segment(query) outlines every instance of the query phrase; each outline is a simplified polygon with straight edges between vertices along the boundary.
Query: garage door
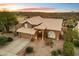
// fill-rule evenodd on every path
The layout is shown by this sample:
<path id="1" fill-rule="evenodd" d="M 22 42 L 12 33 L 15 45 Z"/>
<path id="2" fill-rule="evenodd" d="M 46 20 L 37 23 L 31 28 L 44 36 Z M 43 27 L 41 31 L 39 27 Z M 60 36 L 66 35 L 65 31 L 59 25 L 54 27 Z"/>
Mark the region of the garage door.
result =
<path id="1" fill-rule="evenodd" d="M 32 35 L 23 33 L 21 33 L 20 37 L 23 38 L 27 39 L 31 39 L 32 37 Z"/>

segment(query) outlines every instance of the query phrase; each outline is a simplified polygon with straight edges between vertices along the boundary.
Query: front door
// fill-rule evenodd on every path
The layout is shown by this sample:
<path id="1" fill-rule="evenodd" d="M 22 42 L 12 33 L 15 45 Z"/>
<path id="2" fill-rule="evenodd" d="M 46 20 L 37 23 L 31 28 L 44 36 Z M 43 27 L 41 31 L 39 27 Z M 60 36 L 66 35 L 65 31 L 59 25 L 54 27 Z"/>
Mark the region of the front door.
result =
<path id="1" fill-rule="evenodd" d="M 37 38 L 38 40 L 42 40 L 42 31 L 40 29 L 37 33 Z"/>

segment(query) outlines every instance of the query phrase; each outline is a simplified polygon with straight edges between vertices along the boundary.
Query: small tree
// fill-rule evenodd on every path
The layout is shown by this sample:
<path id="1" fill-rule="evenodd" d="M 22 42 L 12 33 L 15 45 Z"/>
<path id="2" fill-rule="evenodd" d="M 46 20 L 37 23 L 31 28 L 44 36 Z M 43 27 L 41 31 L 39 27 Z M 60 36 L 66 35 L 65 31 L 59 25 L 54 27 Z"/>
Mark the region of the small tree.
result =
<path id="1" fill-rule="evenodd" d="M 72 43 L 67 41 L 65 41 L 63 47 L 63 52 L 64 56 L 73 56 L 74 54 L 74 47 Z"/>
<path id="2" fill-rule="evenodd" d="M 78 39 L 79 38 L 78 35 L 78 31 L 74 29 L 70 28 L 67 28 L 63 31 L 64 33 L 63 37 L 65 41 L 66 40 L 72 42 L 73 42 L 74 39 Z"/>
<path id="3" fill-rule="evenodd" d="M 51 54 L 51 56 L 58 56 L 59 55 L 58 51 L 52 51 Z"/>
<path id="4" fill-rule="evenodd" d="M 11 28 L 18 23 L 16 17 L 15 13 L 6 11 L 2 11 L 4 12 L 0 12 L 0 30 L 3 32 L 9 32 L 10 27 Z"/>
<path id="5" fill-rule="evenodd" d="M 76 17 L 69 17 L 68 19 L 64 21 L 64 27 L 73 28 L 77 25 L 77 21 Z"/>
<path id="6" fill-rule="evenodd" d="M 79 40 L 74 40 L 74 45 L 79 48 Z"/>

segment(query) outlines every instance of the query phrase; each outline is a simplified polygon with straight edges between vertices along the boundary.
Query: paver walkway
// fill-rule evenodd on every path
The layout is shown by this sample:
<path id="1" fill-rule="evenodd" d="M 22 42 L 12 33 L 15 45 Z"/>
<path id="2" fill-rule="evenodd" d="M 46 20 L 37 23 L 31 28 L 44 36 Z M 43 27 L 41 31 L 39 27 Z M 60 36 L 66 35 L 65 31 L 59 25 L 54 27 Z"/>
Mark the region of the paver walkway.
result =
<path id="1" fill-rule="evenodd" d="M 55 39 L 54 44 L 53 48 L 52 48 L 49 46 L 45 45 L 45 41 L 43 40 L 37 40 L 33 42 L 31 42 L 30 41 L 29 46 L 32 46 L 34 49 L 34 53 L 28 54 L 25 55 L 30 56 L 50 56 L 50 52 L 53 50 L 60 49 L 62 49 L 63 45 L 63 41 L 62 40 L 56 41 Z"/>

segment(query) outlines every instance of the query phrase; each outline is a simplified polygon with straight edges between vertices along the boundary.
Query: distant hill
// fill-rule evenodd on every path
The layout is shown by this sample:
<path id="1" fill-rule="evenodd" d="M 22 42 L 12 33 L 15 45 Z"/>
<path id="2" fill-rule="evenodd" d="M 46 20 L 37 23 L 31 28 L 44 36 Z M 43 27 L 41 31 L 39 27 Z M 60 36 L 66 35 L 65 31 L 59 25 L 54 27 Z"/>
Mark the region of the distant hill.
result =
<path id="1" fill-rule="evenodd" d="M 76 17 L 79 21 L 79 12 L 62 12 L 56 13 L 58 12 L 54 13 L 50 13 L 40 12 L 17 12 L 17 15 L 26 16 L 32 17 L 33 16 L 39 16 L 47 18 L 60 18 L 67 19 L 69 17 Z"/>
<path id="2" fill-rule="evenodd" d="M 33 16 L 40 16 L 45 18 L 61 18 L 61 19 L 67 19 L 68 17 L 76 17 L 77 20 L 79 20 L 79 12 L 73 12 L 73 11 L 72 12 L 40 12 L 38 11 L 38 12 L 33 12 L 31 11 L 29 12 L 28 11 L 26 12 L 26 11 L 25 12 L 24 11 L 22 12 L 22 11 L 12 11 L 13 13 L 16 13 L 16 15 L 18 15 L 18 16 L 28 16 L 28 17 L 33 17 Z M 46 10 L 49 10 L 45 8 L 41 10 L 44 10 L 45 9 Z M 32 8 L 32 10 L 36 10 Z M 23 9 L 23 10 L 26 10 L 26 9 Z M 28 8 L 27 10 L 29 10 Z M 22 10 L 22 9 L 21 9 Z M 40 9 L 39 9 L 40 10 Z M 50 9 L 51 10 L 51 9 Z M 1 12 L 0 13 L 1 13 Z"/>

